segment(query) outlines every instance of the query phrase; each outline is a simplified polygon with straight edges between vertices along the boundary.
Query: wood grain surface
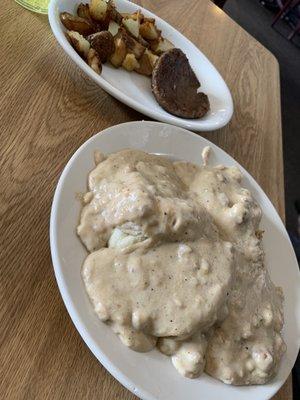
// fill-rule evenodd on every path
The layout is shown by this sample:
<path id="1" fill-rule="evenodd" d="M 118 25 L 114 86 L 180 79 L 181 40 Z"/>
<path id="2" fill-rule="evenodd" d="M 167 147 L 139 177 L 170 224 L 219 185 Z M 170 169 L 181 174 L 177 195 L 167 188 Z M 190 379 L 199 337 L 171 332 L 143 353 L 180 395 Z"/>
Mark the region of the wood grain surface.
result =
<path id="1" fill-rule="evenodd" d="M 3 0 L 0 17 L 1 45 L 0 118 L 1 134 L 0 157 L 0 225 L 1 229 L 0 312 L 0 399 L 17 399 L 128 400 L 136 398 L 107 373 L 90 352 L 75 329 L 62 302 L 54 277 L 49 250 L 49 218 L 52 198 L 59 175 L 70 156 L 81 144 L 98 131 L 115 124 L 146 118 L 112 98 L 79 71 L 54 40 L 46 17 L 31 13 L 9 0 Z M 138 3 L 158 14 L 182 32 L 202 50 L 218 68 L 232 91 L 235 108 L 234 118 L 225 129 L 204 135 L 234 157 L 251 173 L 264 189 L 284 219 L 284 204 L 281 123 L 278 63 L 272 55 L 208 0 L 143 0 Z M 291 382 L 290 379 L 273 399 L 291 400 Z"/>

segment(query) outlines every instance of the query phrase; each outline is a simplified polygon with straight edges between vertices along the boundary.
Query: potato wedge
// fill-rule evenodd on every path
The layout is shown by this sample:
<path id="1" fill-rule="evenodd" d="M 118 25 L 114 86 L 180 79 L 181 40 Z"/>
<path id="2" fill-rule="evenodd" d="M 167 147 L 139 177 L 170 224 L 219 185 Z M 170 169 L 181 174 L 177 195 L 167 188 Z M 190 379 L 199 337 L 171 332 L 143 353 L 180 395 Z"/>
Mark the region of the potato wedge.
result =
<path id="1" fill-rule="evenodd" d="M 112 36 L 116 36 L 119 30 L 120 26 L 118 23 L 113 20 L 112 19 L 109 23 L 108 30 L 112 35 Z"/>
<path id="2" fill-rule="evenodd" d="M 150 65 L 151 63 L 151 65 L 153 69 L 159 57 L 156 55 L 150 50 L 146 49 L 147 55 L 149 59 Z"/>
<path id="3" fill-rule="evenodd" d="M 108 5 L 106 1 L 104 0 L 91 0 L 91 1 L 89 6 L 91 17 L 97 21 L 103 21 L 105 20 L 108 8 Z"/>
<path id="4" fill-rule="evenodd" d="M 115 22 L 120 25 L 122 22 L 123 17 L 117 10 L 114 4 L 113 5 L 113 1 L 109 0 L 108 3 L 108 14 L 110 22 L 111 20 Z"/>
<path id="5" fill-rule="evenodd" d="M 91 48 L 90 48 L 87 55 L 87 62 L 88 64 L 96 73 L 101 74 L 102 70 L 102 65 L 99 57 L 98 54 L 95 49 Z"/>
<path id="6" fill-rule="evenodd" d="M 140 27 L 140 23 L 139 19 L 133 19 L 130 17 L 128 18 L 123 18 L 122 23 L 122 24 L 130 34 L 136 38 L 140 37 L 139 36 Z"/>
<path id="7" fill-rule="evenodd" d="M 91 23 L 86 19 L 77 16 L 73 16 L 72 14 L 66 12 L 62 12 L 61 14 L 60 12 L 60 20 L 67 30 L 74 31 L 75 31 L 82 35 L 87 35 L 91 34 L 95 32 L 95 29 L 92 23 Z"/>
<path id="8" fill-rule="evenodd" d="M 114 67 L 119 68 L 122 64 L 126 56 L 127 51 L 125 43 L 121 36 L 117 37 L 115 37 L 114 42 L 115 46 L 115 50 L 113 54 L 112 55 L 111 54 L 110 61 Z"/>
<path id="9" fill-rule="evenodd" d="M 161 31 L 157 29 L 154 23 L 155 22 L 151 22 L 145 21 L 147 22 L 143 22 L 140 26 L 140 34 L 144 39 L 149 40 L 158 40 L 161 35 Z"/>
<path id="10" fill-rule="evenodd" d="M 170 50 L 170 49 L 174 48 L 174 45 L 167 39 L 165 39 L 161 37 L 159 40 L 155 40 L 151 42 L 151 49 L 155 54 L 160 55 L 166 51 Z"/>
<path id="11" fill-rule="evenodd" d="M 77 8 L 77 14 L 78 16 L 87 20 L 91 22 L 92 21 L 89 6 L 89 4 L 86 4 L 80 3 Z"/>
<path id="12" fill-rule="evenodd" d="M 138 62 L 140 64 L 138 68 L 135 68 L 135 71 L 140 74 L 147 76 L 151 76 L 154 66 L 156 62 L 159 57 L 157 56 L 147 49 L 146 49 L 144 53 Z"/>
<path id="13" fill-rule="evenodd" d="M 128 71 L 130 72 L 138 68 L 139 68 L 139 63 L 136 58 L 134 54 L 128 53 L 125 58 L 122 64 L 122 67 Z"/>
<path id="14" fill-rule="evenodd" d="M 151 76 L 153 69 L 148 56 L 146 52 L 147 51 L 147 49 L 139 60 L 139 66 L 136 68 L 133 69 L 138 73 L 142 75 L 149 76 Z"/>
<path id="15" fill-rule="evenodd" d="M 89 50 L 90 50 L 90 45 L 89 41 L 84 38 L 79 32 L 73 31 L 67 31 L 67 37 L 74 48 L 81 57 L 86 58 L 87 58 Z"/>
<path id="16" fill-rule="evenodd" d="M 121 28 L 119 31 L 119 35 L 122 37 L 129 52 L 134 54 L 136 58 L 137 59 L 141 58 L 146 48 L 142 45 L 136 40 L 131 36 L 128 34 L 124 28 Z"/>
<path id="17" fill-rule="evenodd" d="M 89 21 L 89 23 L 93 26 L 94 30 L 94 32 L 98 32 L 103 30 L 107 30 L 108 28 L 108 26 L 109 20 L 107 20 L 107 16 L 103 21 L 97 21 L 94 19 L 92 17 L 90 13 L 89 4 L 86 4 L 80 3 L 77 9 L 77 15 Z"/>
<path id="18" fill-rule="evenodd" d="M 135 13 L 129 14 L 123 17 L 122 24 L 126 29 L 133 37 L 137 39 L 140 35 L 140 31 L 139 33 L 141 23 L 143 22 L 144 16 L 139 9 Z"/>
<path id="19" fill-rule="evenodd" d="M 115 49 L 114 39 L 111 33 L 107 31 L 101 31 L 89 36 L 88 39 L 92 48 L 95 49 L 102 63 L 106 62 L 109 57 L 114 53 Z"/>

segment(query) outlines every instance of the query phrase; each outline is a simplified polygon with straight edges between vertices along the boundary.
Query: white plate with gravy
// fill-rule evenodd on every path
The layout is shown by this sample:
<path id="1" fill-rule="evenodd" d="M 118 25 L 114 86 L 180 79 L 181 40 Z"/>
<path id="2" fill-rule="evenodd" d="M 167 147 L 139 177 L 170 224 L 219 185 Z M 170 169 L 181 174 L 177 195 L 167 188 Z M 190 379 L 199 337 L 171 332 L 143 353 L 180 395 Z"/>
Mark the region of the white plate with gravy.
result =
<path id="1" fill-rule="evenodd" d="M 104 64 L 101 76 L 94 72 L 76 52 L 65 37 L 65 29 L 61 23 L 59 16 L 60 12 L 68 12 L 76 16 L 77 5 L 81 2 L 77 0 L 51 0 L 49 7 L 49 22 L 54 35 L 61 46 L 66 53 L 82 71 L 86 73 L 94 82 L 111 95 L 130 107 L 153 119 L 196 131 L 208 131 L 220 129 L 230 121 L 233 113 L 233 101 L 229 90 L 224 80 L 214 66 L 198 48 L 182 34 L 162 19 L 145 9 L 125 0 L 114 0 L 118 12 L 134 13 L 139 8 L 146 17 L 155 18 L 157 27 L 162 31 L 162 35 L 185 53 L 201 84 L 201 90 L 208 95 L 211 109 L 202 119 L 185 119 L 170 114 L 157 103 L 151 91 L 151 79 L 136 73 L 130 73 L 121 68 L 116 69 L 108 63 Z"/>
<path id="2" fill-rule="evenodd" d="M 53 265 L 60 292 L 71 318 L 82 338 L 100 363 L 125 387 L 140 398 L 146 400 L 198 400 L 200 396 L 206 400 L 214 400 L 218 397 L 228 400 L 268 400 L 276 393 L 286 380 L 296 359 L 299 347 L 300 329 L 300 279 L 297 261 L 285 227 L 269 199 L 252 177 L 231 157 L 222 150 L 205 139 L 184 129 L 161 123 L 140 121 L 122 124 L 106 129 L 91 138 L 78 149 L 67 164 L 59 180 L 53 200 L 50 225 L 50 240 Z M 198 165 L 202 164 L 201 153 L 205 146 L 210 146 L 212 150 L 210 161 L 211 165 L 222 164 L 228 166 L 237 165 L 243 173 L 243 186 L 252 192 L 263 211 L 261 227 L 265 232 L 264 239 L 264 247 L 266 255 L 266 262 L 273 282 L 282 288 L 285 296 L 284 309 L 285 322 L 283 332 L 283 336 L 287 346 L 287 350 L 282 359 L 278 373 L 275 378 L 265 385 L 243 386 L 235 386 L 227 385 L 205 374 L 196 379 L 189 379 L 179 375 L 168 358 L 156 350 L 146 353 L 137 353 L 124 346 L 110 328 L 98 319 L 87 296 L 81 275 L 81 268 L 87 253 L 76 234 L 76 228 L 82 204 L 76 198 L 78 193 L 85 192 L 87 175 L 94 167 L 93 156 L 95 149 L 107 154 L 126 148 L 139 149 L 150 153 L 163 154 L 175 159 L 190 161 Z"/>

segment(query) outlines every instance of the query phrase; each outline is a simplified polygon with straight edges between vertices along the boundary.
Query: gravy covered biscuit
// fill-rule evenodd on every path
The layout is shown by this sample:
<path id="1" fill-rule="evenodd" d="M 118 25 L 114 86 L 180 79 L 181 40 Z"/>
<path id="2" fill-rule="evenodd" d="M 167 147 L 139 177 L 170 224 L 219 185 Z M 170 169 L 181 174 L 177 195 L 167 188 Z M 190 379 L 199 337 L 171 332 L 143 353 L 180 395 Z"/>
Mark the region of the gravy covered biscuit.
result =
<path id="1" fill-rule="evenodd" d="M 155 347 L 164 354 L 171 357 L 174 366 L 180 374 L 190 378 L 196 378 L 204 371 L 227 384 L 244 385 L 265 383 L 276 374 L 285 346 L 281 333 L 283 324 L 282 291 L 272 283 L 265 265 L 260 225 L 261 209 L 249 191 L 241 186 L 242 175 L 237 168 L 221 166 L 212 167 L 207 165 L 199 166 L 186 162 L 172 162 L 164 157 L 148 154 L 138 150 L 124 150 L 107 156 L 97 157 L 97 165 L 89 175 L 87 192 L 84 196 L 84 203 L 77 232 L 89 252 L 82 269 L 82 276 L 86 290 L 96 313 L 101 320 L 109 325 L 125 345 L 137 351 L 148 351 Z"/>

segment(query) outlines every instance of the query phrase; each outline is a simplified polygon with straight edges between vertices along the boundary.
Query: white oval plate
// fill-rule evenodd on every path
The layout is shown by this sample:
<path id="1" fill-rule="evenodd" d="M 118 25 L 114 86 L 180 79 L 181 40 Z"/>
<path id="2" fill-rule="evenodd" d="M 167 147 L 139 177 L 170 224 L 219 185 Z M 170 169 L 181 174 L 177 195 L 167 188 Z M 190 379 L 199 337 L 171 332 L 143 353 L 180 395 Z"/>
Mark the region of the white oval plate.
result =
<path id="1" fill-rule="evenodd" d="M 178 127 L 156 122 L 132 122 L 111 127 L 92 137 L 77 150 L 68 163 L 59 180 L 53 201 L 50 225 L 50 237 L 52 258 L 57 282 L 67 309 L 77 329 L 92 352 L 106 369 L 127 388 L 144 400 L 199 400 L 200 396 L 204 400 L 215 400 L 219 398 L 226 400 L 265 400 L 271 398 L 285 381 L 295 361 L 299 346 L 300 330 L 300 279 L 297 262 L 285 228 L 271 202 L 253 178 L 232 158 L 222 150 L 202 137 Z M 75 232 L 82 204 L 76 198 L 77 193 L 86 191 L 87 173 L 94 168 L 93 157 L 94 150 L 99 149 L 107 154 L 125 148 L 137 148 L 147 152 L 165 154 L 175 158 L 201 164 L 201 153 L 203 148 L 208 145 L 212 146 L 211 164 L 238 165 L 244 174 L 244 185 L 253 193 L 263 210 L 262 228 L 265 232 L 264 241 L 267 265 L 275 284 L 282 286 L 285 296 L 284 311 L 285 315 L 284 338 L 287 344 L 287 352 L 283 358 L 278 375 L 268 384 L 262 386 L 240 387 L 228 386 L 204 374 L 198 379 L 192 380 L 180 376 L 171 363 L 170 359 L 155 350 L 148 353 L 137 353 L 124 346 L 110 328 L 100 321 L 94 312 L 85 291 L 80 272 L 83 261 L 87 254 Z"/>
<path id="2" fill-rule="evenodd" d="M 65 30 L 59 19 L 59 12 L 66 11 L 76 15 L 77 5 L 81 2 L 76 0 L 52 0 L 49 7 L 49 21 L 53 32 L 57 40 L 64 50 L 79 67 L 102 88 L 117 99 L 136 110 L 154 119 L 176 125 L 196 131 L 207 131 L 219 129 L 227 124 L 231 118 L 233 111 L 233 103 L 229 89 L 219 73 L 201 51 L 179 32 L 160 18 L 146 10 L 126 0 L 115 0 L 116 7 L 121 12 L 135 12 L 139 7 L 146 16 L 155 18 L 158 28 L 162 30 L 163 36 L 170 40 L 175 46 L 180 48 L 186 53 L 192 67 L 201 83 L 201 90 L 209 96 L 211 107 L 210 111 L 204 118 L 192 120 L 176 117 L 163 110 L 156 101 L 151 91 L 151 79 L 135 73 L 130 73 L 122 69 L 116 69 L 108 63 L 104 64 L 101 76 L 95 73 L 75 51 L 69 43 L 65 36 Z"/>

